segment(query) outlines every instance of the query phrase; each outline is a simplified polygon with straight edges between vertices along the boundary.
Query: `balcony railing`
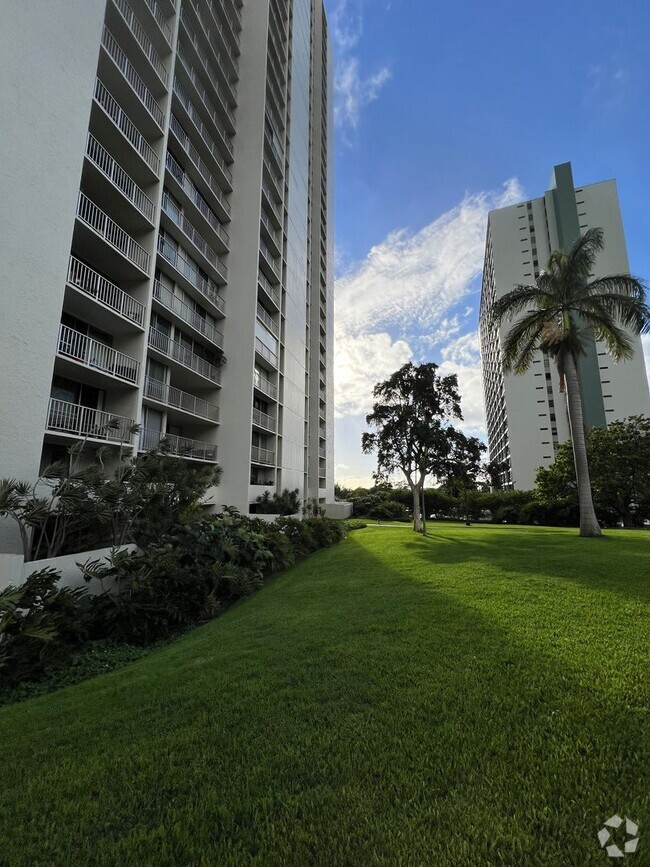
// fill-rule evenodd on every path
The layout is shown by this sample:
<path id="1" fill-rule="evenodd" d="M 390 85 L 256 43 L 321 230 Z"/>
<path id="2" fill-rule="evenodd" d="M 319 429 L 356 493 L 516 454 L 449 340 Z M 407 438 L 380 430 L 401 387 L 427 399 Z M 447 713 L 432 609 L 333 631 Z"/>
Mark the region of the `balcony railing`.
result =
<path id="1" fill-rule="evenodd" d="M 260 238 L 259 248 L 260 246 L 260 251 L 265 261 L 271 270 L 272 274 L 277 278 L 278 282 L 280 281 L 279 272 L 279 266 L 276 260 L 280 257 L 274 257 L 273 255 L 265 243 Z"/>
<path id="2" fill-rule="evenodd" d="M 111 282 L 73 256 L 70 256 L 67 281 L 72 286 L 95 298 L 96 300 L 139 325 L 143 327 L 145 314 L 145 307 Z"/>
<path id="3" fill-rule="evenodd" d="M 258 370 L 255 370 L 254 375 L 254 386 L 264 394 L 277 401 L 277 386 L 271 382 L 268 378 L 263 376 Z"/>
<path id="4" fill-rule="evenodd" d="M 46 426 L 48 430 L 71 435 L 128 444 L 132 443 L 134 435 L 132 428 L 136 425 L 132 419 L 116 415 L 88 407 L 56 399 L 50 399 Z"/>
<path id="5" fill-rule="evenodd" d="M 155 279 L 153 285 L 153 297 L 164 307 L 199 332 L 218 347 L 223 349 L 223 334 L 203 317 L 165 286 Z"/>
<path id="6" fill-rule="evenodd" d="M 61 324 L 58 339 L 58 354 L 82 364 L 133 384 L 137 383 L 139 368 L 139 362 L 135 359 L 122 353 L 67 326 Z"/>
<path id="7" fill-rule="evenodd" d="M 261 215 L 261 221 L 278 250 L 281 254 L 281 240 L 280 231 L 274 227 L 265 210 L 262 208 Z"/>
<path id="8" fill-rule="evenodd" d="M 167 335 L 154 328 L 150 328 L 149 335 L 149 345 L 162 354 L 176 361 L 183 366 L 203 376 L 216 383 L 220 383 L 220 369 L 215 365 L 210 363 Z"/>
<path id="9" fill-rule="evenodd" d="M 279 309 L 280 307 L 280 293 L 277 287 L 273 286 L 267 278 L 260 272 L 258 272 L 258 283 L 266 294 Z"/>
<path id="10" fill-rule="evenodd" d="M 184 437 L 145 428 L 140 431 L 139 446 L 139 451 L 151 451 L 159 448 L 161 441 L 165 440 L 167 451 L 170 455 L 212 462 L 217 462 L 217 447 L 209 443 Z"/>
<path id="11" fill-rule="evenodd" d="M 254 408 L 253 411 L 253 423 L 270 431 L 276 431 L 276 419 L 270 415 L 258 409 Z"/>
<path id="12" fill-rule="evenodd" d="M 173 90 L 179 99 L 196 128 L 200 136 L 216 163 L 227 177 L 229 182 L 232 182 L 232 174 L 230 169 L 221 155 L 214 141 L 207 131 L 205 126 L 197 110 L 177 78 L 175 76 L 173 86 Z"/>
<path id="13" fill-rule="evenodd" d="M 104 27 L 102 38 L 102 45 L 121 72 L 159 127 L 163 129 L 164 119 L 163 111 L 156 100 L 123 52 L 118 43 L 108 28 Z"/>
<path id="14" fill-rule="evenodd" d="M 275 367 L 279 366 L 278 365 L 278 357 L 276 353 L 274 353 L 267 347 L 264 344 L 260 339 L 256 337 L 255 340 L 255 350 L 264 358 Z"/>
<path id="15" fill-rule="evenodd" d="M 229 242 L 229 236 L 223 226 L 206 201 L 171 153 L 168 151 L 166 155 L 166 167 L 171 174 L 216 233 L 227 246 Z"/>
<path id="16" fill-rule="evenodd" d="M 191 394 L 171 386 L 164 382 L 149 377 L 145 378 L 145 394 L 148 398 L 215 422 L 219 421 L 219 407 L 209 403 Z"/>
<path id="17" fill-rule="evenodd" d="M 275 466 L 275 452 L 272 450 L 263 448 L 256 446 L 252 446 L 251 455 L 251 461 L 258 464 Z"/>
<path id="18" fill-rule="evenodd" d="M 319 454 L 319 458 L 321 459 L 325 459 L 326 457 L 326 449 L 322 448 L 319 448 L 318 452 Z"/>
<path id="19" fill-rule="evenodd" d="M 212 192 L 227 213 L 230 214 L 230 206 L 223 191 L 217 183 L 204 161 L 192 143 L 189 137 L 174 114 L 171 114 L 170 123 L 170 127 L 193 164 Z"/>
<path id="20" fill-rule="evenodd" d="M 158 55 L 144 29 L 126 0 L 112 0 L 119 11 L 133 35 L 150 62 L 158 76 L 165 86 L 167 86 L 168 80 L 168 72 L 163 62 Z"/>
<path id="21" fill-rule="evenodd" d="M 173 38 L 171 29 L 167 23 L 165 17 L 156 0 L 145 0 L 146 5 L 158 24 L 167 42 L 171 47 Z"/>
<path id="22" fill-rule="evenodd" d="M 279 325 L 259 303 L 257 305 L 257 316 L 273 334 L 275 337 L 279 336 Z"/>
<path id="23" fill-rule="evenodd" d="M 142 190 L 111 156 L 92 134 L 88 132 L 86 148 L 86 154 L 88 158 L 111 183 L 118 188 L 121 192 L 149 222 L 154 223 L 155 205 Z"/>
<path id="24" fill-rule="evenodd" d="M 150 264 L 150 257 L 146 250 L 142 247 L 88 198 L 84 193 L 80 192 L 78 197 L 77 210 L 77 217 L 102 237 L 105 241 L 124 255 L 129 260 L 143 271 L 148 273 Z"/>
<path id="25" fill-rule="evenodd" d="M 176 248 L 159 235 L 158 242 L 158 253 L 187 279 L 189 283 L 208 299 L 219 312 L 225 313 L 225 301 L 218 292 L 215 285 L 209 280 L 201 276 L 198 270 L 198 266 L 187 256 L 181 248 Z"/>
<path id="26" fill-rule="evenodd" d="M 183 233 L 219 273 L 224 275 L 227 274 L 227 268 L 223 261 L 207 243 L 193 225 L 178 208 L 167 193 L 168 192 L 164 191 L 162 201 L 162 209 L 173 222 L 180 228 Z"/>
<path id="27" fill-rule="evenodd" d="M 124 112 L 117 101 L 100 80 L 96 78 L 94 97 L 96 101 L 155 174 L 159 175 L 160 161 L 155 152 L 138 130 L 136 126 Z"/>
<path id="28" fill-rule="evenodd" d="M 203 0 L 203 4 L 209 6 L 216 30 L 221 34 L 224 46 L 233 66 L 237 69 L 237 63 L 236 56 L 232 49 L 230 40 L 220 19 L 220 15 L 225 14 L 221 8 L 218 12 L 213 1 L 214 0 Z M 222 54 L 217 49 L 215 45 L 215 40 L 211 38 L 211 32 L 210 28 L 200 13 L 200 4 L 191 0 L 191 4 L 202 25 L 214 54 L 220 67 L 223 67 Z M 232 32 L 235 33 L 234 25 L 229 21 Z"/>

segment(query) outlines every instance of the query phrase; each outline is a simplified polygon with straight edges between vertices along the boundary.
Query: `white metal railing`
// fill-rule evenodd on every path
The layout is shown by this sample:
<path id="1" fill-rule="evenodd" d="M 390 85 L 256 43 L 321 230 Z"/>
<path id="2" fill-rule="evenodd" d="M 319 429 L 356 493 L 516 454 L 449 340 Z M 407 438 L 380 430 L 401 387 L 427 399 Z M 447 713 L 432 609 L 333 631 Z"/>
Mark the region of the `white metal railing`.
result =
<path id="1" fill-rule="evenodd" d="M 67 281 L 70 285 L 93 297 L 98 301 L 141 326 L 144 324 L 145 308 L 142 304 L 75 257 L 71 256 L 69 262 Z"/>
<path id="2" fill-rule="evenodd" d="M 166 157 L 166 167 L 171 174 L 216 233 L 226 245 L 229 243 L 229 236 L 221 223 L 199 191 L 187 175 L 182 167 L 168 150 Z"/>
<path id="3" fill-rule="evenodd" d="M 280 257 L 274 257 L 265 242 L 260 239 L 259 246 L 264 259 L 271 269 L 272 273 L 279 280 L 278 264 L 275 260 Z"/>
<path id="4" fill-rule="evenodd" d="M 212 303 L 214 307 L 223 314 L 225 310 L 225 301 L 218 292 L 216 286 L 209 279 L 202 277 L 196 264 L 190 257 L 185 254 L 182 248 L 176 248 L 159 235 L 158 242 L 158 253 L 180 273 L 206 298 Z"/>
<path id="5" fill-rule="evenodd" d="M 229 215 L 230 213 L 230 206 L 223 191 L 216 181 L 202 158 L 192 143 L 186 132 L 174 114 L 172 113 L 170 119 L 170 129 L 172 130 L 193 164 L 216 198 Z"/>
<path id="6" fill-rule="evenodd" d="M 216 71 L 202 47 L 193 29 L 190 24 L 184 7 L 181 7 L 180 19 L 192 44 L 219 99 L 227 115 L 234 127 L 235 121 L 234 114 L 229 105 L 227 98 L 223 95 L 219 86 Z M 202 25 L 210 42 L 209 28 L 205 24 L 196 5 L 194 10 Z M 219 62 L 219 68 L 224 70 L 221 53 L 216 50 L 212 44 L 211 46 Z"/>
<path id="7" fill-rule="evenodd" d="M 204 5 L 207 5 L 210 9 L 215 28 L 221 35 L 224 46 L 234 68 L 237 68 L 236 56 L 233 50 L 228 36 L 219 16 L 224 14 L 223 10 L 217 11 L 213 0 L 203 0 Z M 214 41 L 211 37 L 211 32 L 209 27 L 202 17 L 200 13 L 199 3 L 190 0 L 192 6 L 203 27 L 211 47 L 220 67 L 222 67 L 222 54 L 216 49 Z M 226 14 L 232 31 L 235 34 L 234 26 Z"/>
<path id="8" fill-rule="evenodd" d="M 270 283 L 270 281 L 260 272 L 258 272 L 258 283 L 263 290 L 267 295 L 275 304 L 280 309 L 280 293 L 278 289 Z"/>
<path id="9" fill-rule="evenodd" d="M 265 325 L 276 337 L 279 336 L 279 325 L 269 314 L 259 302 L 257 305 L 257 316 Z"/>
<path id="10" fill-rule="evenodd" d="M 256 446 L 252 446 L 251 453 L 251 458 L 252 462 L 267 465 L 275 465 L 275 452 L 272 450 Z"/>
<path id="11" fill-rule="evenodd" d="M 148 273 L 150 262 L 150 257 L 146 250 L 140 245 L 84 194 L 80 190 L 77 205 L 77 217 L 101 236 L 107 242 L 142 270 Z"/>
<path id="12" fill-rule="evenodd" d="M 277 208 L 282 198 L 277 188 L 274 193 L 270 188 L 266 181 L 262 180 L 262 189 L 270 205 L 274 215 L 280 224 L 282 222 Z"/>
<path id="13" fill-rule="evenodd" d="M 136 208 L 152 223 L 154 223 L 155 205 L 128 174 L 121 167 L 91 133 L 87 134 L 86 154 L 88 158 L 107 179 L 111 181 Z"/>
<path id="14" fill-rule="evenodd" d="M 138 377 L 139 361 L 118 351 L 113 348 L 67 326 L 61 325 L 59 330 L 57 351 L 60 355 L 131 383 L 136 384 Z"/>
<path id="15" fill-rule="evenodd" d="M 230 183 L 232 180 L 232 172 L 219 152 L 215 142 L 206 130 L 205 125 L 189 97 L 180 83 L 177 77 L 174 77 L 173 90 L 179 99 L 196 128 L 201 138 L 211 154 L 214 160 L 226 176 Z"/>
<path id="16" fill-rule="evenodd" d="M 253 423 L 268 430 L 272 431 L 276 431 L 276 419 L 270 415 L 258 409 L 254 408 L 253 411 Z"/>
<path id="17" fill-rule="evenodd" d="M 112 0 L 119 11 L 133 35 L 150 62 L 158 76 L 165 86 L 167 86 L 168 80 L 168 72 L 163 62 L 155 50 L 153 45 L 150 40 L 140 22 L 126 0 Z"/>
<path id="18" fill-rule="evenodd" d="M 262 375 L 258 369 L 255 369 L 254 374 L 254 386 L 260 391 L 271 398 L 275 400 L 277 399 L 277 386 L 271 382 L 268 378 Z"/>
<path id="19" fill-rule="evenodd" d="M 149 333 L 149 345 L 164 355 L 176 361 L 185 367 L 217 383 L 220 383 L 220 369 L 196 354 L 169 336 L 151 327 Z"/>
<path id="20" fill-rule="evenodd" d="M 140 430 L 139 441 L 139 451 L 150 451 L 158 448 L 163 439 L 166 444 L 168 453 L 171 455 L 213 462 L 217 460 L 217 447 L 209 443 L 150 429 L 145 428 Z"/>
<path id="21" fill-rule="evenodd" d="M 185 411 L 189 413 L 215 422 L 219 421 L 219 407 L 180 389 L 173 387 L 162 381 L 146 376 L 145 383 L 145 395 L 151 399 Z"/>
<path id="22" fill-rule="evenodd" d="M 129 444 L 133 441 L 134 434 L 132 430 L 135 424 L 132 419 L 116 415 L 88 407 L 56 399 L 50 399 L 46 426 L 48 430 L 83 437 L 106 440 Z"/>
<path id="23" fill-rule="evenodd" d="M 319 454 L 319 458 L 321 459 L 325 459 L 326 457 L 326 449 L 322 448 L 319 448 L 318 452 Z"/>
<path id="24" fill-rule="evenodd" d="M 94 96 L 95 100 L 156 175 L 159 173 L 160 161 L 155 152 L 138 130 L 136 126 L 125 113 L 117 101 L 100 80 L 96 79 Z"/>
<path id="25" fill-rule="evenodd" d="M 165 286 L 155 279 L 153 285 L 153 296 L 163 307 L 172 312 L 220 348 L 223 348 L 223 334 L 203 317 Z"/>
<path id="26" fill-rule="evenodd" d="M 264 209 L 261 209 L 261 221 L 267 230 L 271 238 L 279 250 L 281 250 L 280 232 L 273 225 Z"/>
<path id="27" fill-rule="evenodd" d="M 167 42 L 171 47 L 173 38 L 171 29 L 167 23 L 165 17 L 156 0 L 145 0 L 146 5 L 158 24 Z"/>
<path id="28" fill-rule="evenodd" d="M 164 117 L 163 112 L 156 100 L 123 52 L 117 41 L 108 28 L 104 27 L 102 38 L 102 45 L 121 72 L 159 127 L 162 129 L 164 124 Z"/>
<path id="29" fill-rule="evenodd" d="M 219 273 L 226 273 L 226 267 L 224 262 L 208 244 L 196 229 L 175 204 L 170 197 L 166 190 L 164 190 L 162 200 L 162 209 L 181 230 L 183 233 Z"/>
<path id="30" fill-rule="evenodd" d="M 278 176 L 274 169 L 272 167 L 266 155 L 263 155 L 263 161 L 264 165 L 267 169 L 273 185 L 277 194 L 276 201 L 282 201 L 282 178 Z"/>
<path id="31" fill-rule="evenodd" d="M 255 350 L 264 358 L 277 368 L 278 365 L 278 356 L 274 353 L 267 347 L 263 343 L 260 339 L 256 337 L 255 340 Z"/>

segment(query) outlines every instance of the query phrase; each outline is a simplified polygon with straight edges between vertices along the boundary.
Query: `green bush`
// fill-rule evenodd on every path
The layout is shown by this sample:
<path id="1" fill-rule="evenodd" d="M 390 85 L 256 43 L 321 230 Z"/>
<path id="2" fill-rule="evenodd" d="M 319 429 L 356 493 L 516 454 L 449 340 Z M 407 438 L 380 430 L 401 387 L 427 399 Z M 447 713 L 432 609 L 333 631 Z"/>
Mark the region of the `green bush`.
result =
<path id="1" fill-rule="evenodd" d="M 61 575 L 53 569 L 49 568 L 32 573 L 20 587 L 10 586 L 0 593 L 0 677 L 5 685 L 11 685 L 22 681 L 39 679 L 48 668 L 63 664 L 69 656 L 71 648 L 82 643 L 87 638 L 89 621 L 85 604 L 86 589 L 61 588 L 56 584 Z"/>
<path id="2" fill-rule="evenodd" d="M 346 523 L 322 518 L 311 518 L 302 522 L 310 527 L 315 544 L 317 548 L 329 547 L 343 540 L 346 535 Z"/>
<path id="3" fill-rule="evenodd" d="M 346 522 L 348 531 L 363 529 L 369 525 L 365 521 L 358 519 L 351 519 Z"/>

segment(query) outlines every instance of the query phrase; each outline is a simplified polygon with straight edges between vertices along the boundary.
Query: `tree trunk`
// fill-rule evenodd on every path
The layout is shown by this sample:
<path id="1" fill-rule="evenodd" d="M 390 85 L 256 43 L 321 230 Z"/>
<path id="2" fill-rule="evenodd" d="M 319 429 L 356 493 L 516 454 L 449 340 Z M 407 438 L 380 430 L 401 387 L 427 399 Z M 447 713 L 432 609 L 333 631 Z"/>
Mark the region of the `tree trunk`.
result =
<path id="1" fill-rule="evenodd" d="M 582 407 L 578 376 L 575 361 L 569 353 L 565 363 L 565 371 L 570 427 L 577 481 L 580 518 L 580 536 L 587 537 L 600 537 L 602 534 L 594 511 L 587 457 Z"/>
<path id="2" fill-rule="evenodd" d="M 420 486 L 416 484 L 411 487 L 413 498 L 413 528 L 414 532 L 421 532 L 420 505 Z"/>

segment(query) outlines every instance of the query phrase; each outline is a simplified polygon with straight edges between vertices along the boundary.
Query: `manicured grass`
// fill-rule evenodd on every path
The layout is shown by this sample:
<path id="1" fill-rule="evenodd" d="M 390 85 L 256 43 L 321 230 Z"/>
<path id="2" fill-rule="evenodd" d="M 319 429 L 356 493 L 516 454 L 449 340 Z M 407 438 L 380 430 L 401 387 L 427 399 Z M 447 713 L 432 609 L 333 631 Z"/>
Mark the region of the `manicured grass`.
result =
<path id="1" fill-rule="evenodd" d="M 427 540 L 404 528 L 368 526 L 336 548 L 319 552 L 219 619 L 123 669 L 39 698 L 0 709 L 0 863 L 11 865 L 324 865 L 589 865 L 609 862 L 595 837 L 604 819 L 616 812 L 640 822 L 641 840 L 633 864 L 650 864 L 648 590 L 650 534 L 616 531 L 602 540 L 579 540 L 575 531 L 535 528 L 433 525 Z"/>

